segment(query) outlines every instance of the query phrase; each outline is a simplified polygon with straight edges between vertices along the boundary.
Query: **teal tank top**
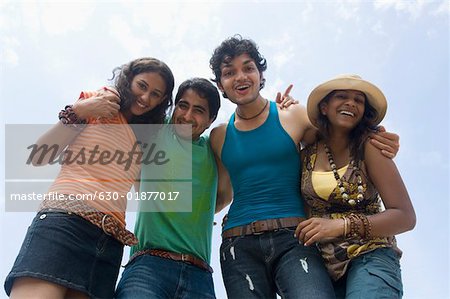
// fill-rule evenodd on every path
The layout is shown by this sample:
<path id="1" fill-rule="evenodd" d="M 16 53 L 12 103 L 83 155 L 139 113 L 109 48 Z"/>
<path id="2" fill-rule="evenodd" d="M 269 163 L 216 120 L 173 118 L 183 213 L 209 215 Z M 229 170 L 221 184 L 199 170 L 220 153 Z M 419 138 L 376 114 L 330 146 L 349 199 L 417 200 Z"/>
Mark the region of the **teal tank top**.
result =
<path id="1" fill-rule="evenodd" d="M 305 217 L 303 202 L 300 193 L 300 183 L 301 161 L 295 143 L 282 126 L 279 120 L 276 102 L 270 102 L 269 116 L 263 124 L 254 130 L 246 131 L 240 131 L 234 126 L 235 114 L 232 115 L 228 124 L 221 156 L 222 161 L 229 173 L 234 193 L 234 198 L 228 213 L 228 219 L 223 229 L 225 230 L 234 227 L 248 224 L 254 221 L 288 217 Z"/>

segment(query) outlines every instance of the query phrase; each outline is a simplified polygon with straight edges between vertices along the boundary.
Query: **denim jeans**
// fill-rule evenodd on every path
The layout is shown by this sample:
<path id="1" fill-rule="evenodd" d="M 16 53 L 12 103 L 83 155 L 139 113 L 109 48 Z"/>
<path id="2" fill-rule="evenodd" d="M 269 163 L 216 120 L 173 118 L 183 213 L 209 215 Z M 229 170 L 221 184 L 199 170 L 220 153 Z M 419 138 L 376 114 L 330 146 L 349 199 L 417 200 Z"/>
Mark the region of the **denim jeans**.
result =
<path id="1" fill-rule="evenodd" d="M 276 292 L 283 298 L 303 298 L 307 299 L 324 298 L 335 298 L 333 287 L 321 257 L 316 247 L 312 246 L 307 247 L 300 244 L 294 236 L 295 228 L 287 228 L 260 234 L 235 237 L 224 239 L 221 245 L 220 254 L 222 273 L 228 298 L 276 298 Z"/>
<path id="2" fill-rule="evenodd" d="M 388 299 L 401 298 L 403 294 L 403 290 L 399 258 L 392 248 L 380 248 L 373 251 L 369 252 L 357 257 L 351 261 L 347 270 L 346 275 L 335 283 L 335 289 L 337 298 L 355 299 L 361 298 L 368 299 Z"/>
<path id="3" fill-rule="evenodd" d="M 215 298 L 212 274 L 195 266 L 182 262 L 149 255 L 143 255 L 137 257 L 126 266 L 117 288 L 115 298 L 131 298 L 135 299 L 142 298 L 162 299 L 187 298 L 204 298 L 206 299 Z"/>

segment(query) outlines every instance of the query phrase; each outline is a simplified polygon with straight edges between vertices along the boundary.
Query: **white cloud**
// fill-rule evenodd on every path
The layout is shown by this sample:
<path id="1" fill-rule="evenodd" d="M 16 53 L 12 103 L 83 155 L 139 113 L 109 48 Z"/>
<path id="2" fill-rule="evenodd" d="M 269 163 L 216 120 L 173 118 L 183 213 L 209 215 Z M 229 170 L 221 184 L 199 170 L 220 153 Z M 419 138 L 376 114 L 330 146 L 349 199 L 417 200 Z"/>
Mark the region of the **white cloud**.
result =
<path id="1" fill-rule="evenodd" d="M 64 34 L 71 31 L 80 31 L 86 26 L 87 22 L 91 17 L 95 9 L 95 2 L 47 2 L 44 4 L 40 4 L 39 9 L 41 13 L 41 23 L 46 32 L 51 35 Z"/>
<path id="2" fill-rule="evenodd" d="M 278 71 L 288 62 L 293 59 L 295 50 L 293 41 L 294 39 L 289 33 L 285 32 L 283 34 L 272 39 L 268 39 L 264 40 L 262 44 L 263 44 L 269 48 L 274 49 L 274 53 L 271 59 L 271 64 L 273 64 Z"/>
<path id="3" fill-rule="evenodd" d="M 450 15 L 450 1 L 444 0 L 443 0 L 437 8 L 431 12 L 431 14 L 437 16 L 437 15 L 441 15 L 445 14 Z"/>
<path id="4" fill-rule="evenodd" d="M 116 38 L 120 45 L 121 45 L 134 57 L 143 56 L 144 48 L 149 47 L 149 40 L 136 36 L 133 31 L 125 20 L 119 16 L 115 15 L 110 18 L 108 22 L 110 30 L 109 34 L 115 38 Z"/>
<path id="5" fill-rule="evenodd" d="M 17 39 L 12 37 L 5 36 L 1 38 L 1 41 L 2 45 L 1 50 L 0 61 L 2 65 L 4 64 L 13 67 L 17 66 L 19 62 L 19 56 L 16 50 L 16 49 L 19 45 L 19 43 Z"/>
<path id="6" fill-rule="evenodd" d="M 11 48 L 7 48 L 2 51 L 1 59 L 0 57 L 1 64 L 3 64 L 4 63 L 14 67 L 18 65 L 19 57 L 17 53 Z"/>
<path id="7" fill-rule="evenodd" d="M 360 7 L 360 1 L 358 0 L 343 0 L 336 2 L 337 8 L 336 13 L 337 15 L 345 20 L 355 19 L 353 20 L 359 21 L 360 19 L 359 15 L 361 14 L 359 13 Z"/>
<path id="8" fill-rule="evenodd" d="M 386 31 L 384 29 L 382 24 L 380 20 L 377 20 L 375 24 L 371 27 L 372 32 L 373 32 L 378 35 L 383 36 L 387 36 Z"/>
<path id="9" fill-rule="evenodd" d="M 383 10 L 388 9 L 393 7 L 396 11 L 401 12 L 409 13 L 412 18 L 416 19 L 421 16 L 424 10 L 425 6 L 431 4 L 432 2 L 424 0 L 413 0 L 409 1 L 401 0 L 376 0 L 374 3 L 374 7 L 377 9 L 381 9 Z"/>
<path id="10" fill-rule="evenodd" d="M 23 22 L 21 25 L 28 31 L 29 37 L 35 41 L 39 41 L 39 34 L 41 29 L 40 14 L 39 16 L 40 11 L 37 2 L 30 1 L 21 5 L 22 18 Z"/>

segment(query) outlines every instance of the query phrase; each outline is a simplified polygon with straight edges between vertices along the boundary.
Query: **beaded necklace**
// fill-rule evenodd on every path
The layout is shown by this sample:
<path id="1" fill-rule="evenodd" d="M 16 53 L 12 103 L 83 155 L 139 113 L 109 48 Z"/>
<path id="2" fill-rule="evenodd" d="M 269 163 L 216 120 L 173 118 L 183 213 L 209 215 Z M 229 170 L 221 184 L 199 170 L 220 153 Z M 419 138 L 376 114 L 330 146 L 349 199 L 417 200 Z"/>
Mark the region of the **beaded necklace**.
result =
<path id="1" fill-rule="evenodd" d="M 358 193 L 356 197 L 356 200 L 350 197 L 348 193 L 351 190 L 347 190 L 344 186 L 344 180 L 340 177 L 338 173 L 337 168 L 330 150 L 328 146 L 324 142 L 324 148 L 328 158 L 330 166 L 332 170 L 334 176 L 337 182 L 343 201 L 351 206 L 355 206 L 355 205 L 360 203 L 364 198 L 364 189 L 362 183 L 362 179 L 358 169 L 356 169 L 356 175 L 358 187 L 357 188 Z M 351 168 L 356 168 L 354 164 L 355 164 L 353 159 L 349 163 Z"/>

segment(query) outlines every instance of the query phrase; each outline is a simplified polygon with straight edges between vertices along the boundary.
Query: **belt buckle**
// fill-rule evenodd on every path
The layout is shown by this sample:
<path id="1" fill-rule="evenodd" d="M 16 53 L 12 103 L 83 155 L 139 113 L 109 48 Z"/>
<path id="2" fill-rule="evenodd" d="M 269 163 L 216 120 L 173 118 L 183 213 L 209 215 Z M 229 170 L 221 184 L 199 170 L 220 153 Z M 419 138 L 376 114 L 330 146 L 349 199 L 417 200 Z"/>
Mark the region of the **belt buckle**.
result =
<path id="1" fill-rule="evenodd" d="M 188 256 L 186 254 L 182 253 L 181 254 L 181 261 L 186 262 L 188 262 Z"/>
<path id="2" fill-rule="evenodd" d="M 101 221 L 101 226 L 103 231 L 106 235 L 111 236 L 111 234 L 107 232 L 105 226 L 105 222 L 107 217 L 111 215 L 105 214 L 104 214 Z"/>
<path id="3" fill-rule="evenodd" d="M 252 234 L 255 235 L 260 235 L 264 233 L 264 231 L 256 231 L 256 223 L 260 221 L 254 221 L 250 223 L 250 229 Z"/>
<path id="4" fill-rule="evenodd" d="M 250 229 L 252 234 L 256 234 L 257 233 L 256 230 L 256 221 L 254 221 L 250 223 Z"/>

